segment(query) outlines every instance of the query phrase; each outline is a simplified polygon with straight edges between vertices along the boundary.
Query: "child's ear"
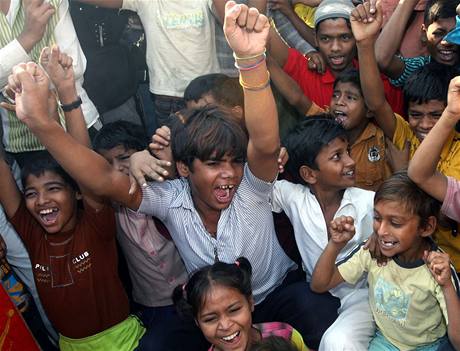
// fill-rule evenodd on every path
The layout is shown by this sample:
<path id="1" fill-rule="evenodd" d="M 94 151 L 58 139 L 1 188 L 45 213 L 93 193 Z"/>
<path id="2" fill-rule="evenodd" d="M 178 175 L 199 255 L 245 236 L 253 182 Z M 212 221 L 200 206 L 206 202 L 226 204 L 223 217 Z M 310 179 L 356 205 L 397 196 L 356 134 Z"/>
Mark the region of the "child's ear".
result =
<path id="1" fill-rule="evenodd" d="M 231 108 L 231 113 L 240 120 L 242 120 L 244 116 L 244 110 L 242 106 L 237 105 Z"/>
<path id="2" fill-rule="evenodd" d="M 304 165 L 300 167 L 299 171 L 299 175 L 306 183 L 311 184 L 315 184 L 317 181 L 317 175 L 316 171 L 309 167 L 305 165 Z"/>
<path id="3" fill-rule="evenodd" d="M 421 27 L 420 40 L 422 44 L 422 46 L 426 46 L 428 41 L 427 34 L 427 27 L 426 29 L 425 24 L 422 24 Z"/>
<path id="4" fill-rule="evenodd" d="M 181 161 L 177 161 L 176 163 L 176 167 L 178 172 L 181 177 L 188 177 L 190 173 L 190 170 L 188 166 L 184 163 Z"/>
<path id="5" fill-rule="evenodd" d="M 432 235 L 435 232 L 437 224 L 437 220 L 435 216 L 429 216 L 427 219 L 425 224 L 421 229 L 420 235 L 423 237 L 427 237 Z"/>

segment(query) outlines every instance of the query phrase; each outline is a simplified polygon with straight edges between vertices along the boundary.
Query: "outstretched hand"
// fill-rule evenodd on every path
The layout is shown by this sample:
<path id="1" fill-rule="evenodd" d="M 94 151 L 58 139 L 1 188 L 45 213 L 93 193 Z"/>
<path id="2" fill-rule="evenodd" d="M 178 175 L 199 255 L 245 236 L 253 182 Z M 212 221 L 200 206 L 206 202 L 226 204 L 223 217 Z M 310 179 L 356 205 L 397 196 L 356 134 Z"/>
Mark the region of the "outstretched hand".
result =
<path id="1" fill-rule="evenodd" d="M 49 81 L 48 77 L 42 68 L 33 62 L 19 64 L 13 67 L 12 73 L 8 78 L 8 88 L 12 90 L 15 94 L 16 108 L 17 117 L 24 123 L 31 128 L 49 121 Z"/>
<path id="2" fill-rule="evenodd" d="M 256 8 L 249 8 L 243 4 L 237 4 L 233 1 L 228 1 L 225 6 L 224 31 L 227 41 L 232 49 L 238 57 L 248 57 L 260 54 L 264 51 L 266 46 L 270 25 L 266 16 L 259 13 Z"/>
<path id="3" fill-rule="evenodd" d="M 366 2 L 357 6 L 352 12 L 350 16 L 350 21 L 352 29 L 353 34 L 355 39 L 358 43 L 369 40 L 376 40 L 382 26 L 383 22 L 383 13 L 381 7 L 380 0 L 376 4 L 376 11 L 373 13 L 371 13 L 371 2 Z"/>
<path id="4" fill-rule="evenodd" d="M 130 186 L 129 193 L 133 194 L 139 184 L 142 188 L 143 187 L 147 186 L 147 182 L 146 178 L 149 178 L 159 182 L 164 181 L 164 177 L 168 176 L 168 172 L 165 168 L 171 166 L 171 162 L 164 160 L 160 160 L 152 156 L 147 150 L 143 150 L 135 153 L 130 156 Z"/>
<path id="5" fill-rule="evenodd" d="M 353 217 L 347 216 L 341 216 L 331 221 L 329 228 L 330 241 L 331 241 L 341 247 L 345 246 L 348 241 L 350 241 L 355 234 L 355 230 L 354 221 Z"/>
<path id="6" fill-rule="evenodd" d="M 64 53 L 62 53 L 57 45 L 52 45 L 54 46 L 50 48 L 46 47 L 42 50 L 39 61 L 41 66 L 43 67 L 54 85 L 59 92 L 60 87 L 65 87 L 74 88 L 75 84 L 73 67 L 72 65 L 73 61 L 71 57 Z"/>

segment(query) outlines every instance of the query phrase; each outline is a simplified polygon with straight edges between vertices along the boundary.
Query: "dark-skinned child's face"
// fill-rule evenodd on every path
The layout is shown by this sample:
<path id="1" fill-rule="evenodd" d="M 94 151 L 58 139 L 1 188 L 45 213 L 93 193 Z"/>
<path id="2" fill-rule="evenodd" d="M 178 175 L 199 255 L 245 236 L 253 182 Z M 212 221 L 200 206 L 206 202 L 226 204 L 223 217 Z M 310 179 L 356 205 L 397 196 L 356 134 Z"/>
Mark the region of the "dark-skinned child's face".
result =
<path id="1" fill-rule="evenodd" d="M 29 211 L 47 233 L 54 234 L 71 230 L 75 227 L 77 220 L 77 200 L 81 197 L 61 176 L 51 171 L 45 171 L 42 175 L 38 176 L 30 175 L 26 178 L 24 193 L 26 206 Z"/>
<path id="2" fill-rule="evenodd" d="M 321 53 L 327 64 L 334 74 L 339 73 L 345 69 L 351 67 L 355 54 L 356 48 L 355 41 L 351 29 L 344 18 L 336 18 L 334 19 L 327 19 L 319 23 L 319 25 L 316 34 L 316 40 L 319 52 Z"/>
<path id="3" fill-rule="evenodd" d="M 360 90 L 351 82 L 337 82 L 330 104 L 330 110 L 335 117 L 337 122 L 341 124 L 348 131 L 355 129 L 358 129 L 362 132 L 368 123 L 367 113 L 368 113 L 365 102 Z"/>
<path id="4" fill-rule="evenodd" d="M 222 159 L 211 159 L 204 161 L 198 159 L 194 159 L 191 169 L 179 161 L 177 164 L 178 171 L 181 176 L 188 177 L 192 195 L 195 206 L 200 213 L 207 213 L 210 211 L 221 211 L 229 206 L 243 177 L 243 160 L 236 159 L 232 156 L 226 154 Z"/>
<path id="5" fill-rule="evenodd" d="M 427 245 L 423 238 L 432 234 L 436 226 L 436 221 L 434 217 L 430 217 L 426 226 L 422 228 L 420 217 L 408 210 L 406 205 L 398 201 L 382 200 L 375 204 L 374 209 L 374 217 L 373 228 L 378 237 L 380 251 L 387 257 L 392 257 L 397 255 L 400 260 L 404 262 L 412 262 L 422 257 Z"/>
<path id="6" fill-rule="evenodd" d="M 338 190 L 342 190 L 355 185 L 355 161 L 350 157 L 348 140 L 338 137 L 331 141 L 320 150 L 315 160 L 318 170 L 315 170 L 316 176 L 316 182 L 315 187 L 319 187 L 324 190 L 328 191 L 333 189 Z"/>
<path id="7" fill-rule="evenodd" d="M 134 149 L 126 149 L 124 145 L 119 145 L 111 149 L 101 149 L 96 151 L 103 156 L 112 166 L 115 169 L 129 176 L 129 157 L 134 153 L 138 151 Z"/>
<path id="8" fill-rule="evenodd" d="M 452 66 L 458 62 L 458 46 L 445 41 L 444 38 L 456 25 L 456 20 L 454 16 L 450 18 L 443 18 L 431 23 L 428 27 L 422 26 L 422 32 L 426 39 L 427 49 L 433 60 L 439 63 Z"/>
<path id="9" fill-rule="evenodd" d="M 409 125 L 412 130 L 418 139 L 422 141 L 437 122 L 442 114 L 442 113 L 446 107 L 446 102 L 438 100 L 430 100 L 426 103 L 421 104 L 413 102 L 409 102 L 408 109 L 408 119 Z"/>

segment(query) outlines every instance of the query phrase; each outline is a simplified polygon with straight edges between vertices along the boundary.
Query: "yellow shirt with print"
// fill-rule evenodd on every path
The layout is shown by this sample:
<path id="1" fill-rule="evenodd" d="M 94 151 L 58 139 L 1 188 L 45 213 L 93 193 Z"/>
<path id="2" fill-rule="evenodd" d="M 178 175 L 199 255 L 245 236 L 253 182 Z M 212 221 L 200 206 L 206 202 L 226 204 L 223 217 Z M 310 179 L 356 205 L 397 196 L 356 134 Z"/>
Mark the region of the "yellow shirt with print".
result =
<path id="1" fill-rule="evenodd" d="M 460 138 L 457 133 L 453 131 L 447 140 L 442 150 L 439 163 L 436 169 L 444 175 L 460 179 Z M 460 236 L 456 234 L 460 230 L 458 223 L 452 222 L 452 227 L 448 226 L 447 221 L 440 221 L 445 225 L 439 225 L 435 234 L 435 238 L 438 245 L 449 254 L 457 272 L 460 271 Z M 394 145 L 401 150 L 404 148 L 406 141 L 410 141 L 410 158 L 412 158 L 420 143 L 413 131 L 411 129 L 407 121 L 395 113 L 396 119 L 396 126 L 393 141 Z"/>

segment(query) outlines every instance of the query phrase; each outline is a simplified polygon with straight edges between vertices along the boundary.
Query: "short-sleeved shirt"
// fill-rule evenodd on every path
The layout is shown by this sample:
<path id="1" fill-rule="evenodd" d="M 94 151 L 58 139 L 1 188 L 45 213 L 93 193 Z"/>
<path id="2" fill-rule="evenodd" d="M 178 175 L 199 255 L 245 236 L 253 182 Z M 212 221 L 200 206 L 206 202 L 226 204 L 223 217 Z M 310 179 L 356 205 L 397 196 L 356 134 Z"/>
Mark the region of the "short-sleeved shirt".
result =
<path id="1" fill-rule="evenodd" d="M 354 252 L 338 264 L 338 270 L 345 281 L 352 284 L 359 280 L 367 272 L 369 288 L 369 301 L 377 327 L 388 340 L 402 351 L 412 350 L 417 346 L 432 343 L 446 334 L 448 321 L 446 305 L 442 288 L 433 277 L 424 261 L 420 259 L 410 264 L 402 262 L 396 257 L 388 261 L 386 266 L 379 266 L 376 260 L 372 259 L 369 251 L 358 246 Z M 458 279 L 452 266 L 453 283 L 458 292 Z M 440 251 L 433 242 L 431 250 Z"/>
<path id="2" fill-rule="evenodd" d="M 294 49 L 290 48 L 287 61 L 283 68 L 290 77 L 294 79 L 307 97 L 322 108 L 329 106 L 332 96 L 335 77 L 327 66 L 325 74 L 320 74 L 315 71 L 309 70 L 307 60 L 301 53 Z M 382 80 L 384 87 L 386 98 L 394 112 L 403 113 L 403 96 L 402 91 L 398 88 L 393 87 L 385 76 L 381 75 Z M 355 59 L 353 66 L 358 69 L 358 63 Z"/>
<path id="3" fill-rule="evenodd" d="M 404 62 L 405 66 L 404 70 L 399 77 L 394 79 L 390 79 L 391 84 L 397 87 L 403 87 L 408 78 L 416 71 L 427 64 L 431 62 L 431 56 L 419 56 L 410 58 L 406 58 L 399 56 L 398 57 Z"/>
<path id="4" fill-rule="evenodd" d="M 437 167 L 438 171 L 445 175 L 460 179 L 460 142 L 459 135 L 453 131 L 449 136 L 443 147 Z M 439 225 L 434 237 L 438 245 L 449 254 L 454 265 L 459 272 L 460 270 L 460 235 L 456 235 L 456 232 L 449 228 Z M 416 150 L 420 144 L 420 142 L 411 129 L 408 123 L 400 116 L 396 114 L 396 127 L 393 139 L 394 146 L 403 150 L 406 140 L 410 142 L 410 158 L 412 158 Z M 457 225 L 457 230 L 460 229 Z"/>
<path id="5" fill-rule="evenodd" d="M 307 281 L 311 280 L 313 271 L 318 259 L 328 243 L 328 230 L 320 204 L 308 186 L 292 183 L 284 180 L 276 181 L 272 194 L 272 211 L 277 212 L 284 211 L 292 223 L 298 248 L 302 258 L 303 266 L 307 276 Z M 339 208 L 333 217 L 346 216 L 352 216 L 355 220 L 356 234 L 339 254 L 339 259 L 349 254 L 355 246 L 368 238 L 373 233 L 373 192 L 357 188 L 347 188 L 344 193 Z M 337 297 L 342 298 L 355 291 L 355 287 L 351 287 L 347 284 L 342 284 L 330 291 Z M 359 286 L 365 287 L 365 278 Z"/>
<path id="6" fill-rule="evenodd" d="M 70 338 L 80 339 L 99 333 L 125 320 L 129 314 L 129 305 L 127 296 L 119 279 L 117 270 L 118 260 L 115 237 L 116 227 L 113 209 L 109 205 L 98 211 L 88 206 L 78 214 L 78 219 L 75 229 L 68 231 L 49 235 L 26 209 L 25 204 L 21 203 L 20 207 L 11 219 L 12 224 L 24 242 L 29 254 L 33 269 L 34 277 L 40 298 L 50 320 L 61 334 Z"/>
<path id="7" fill-rule="evenodd" d="M 160 183 L 156 182 L 149 183 L 147 187 L 143 188 L 143 197 L 139 212 L 154 216 L 163 222 L 168 229 L 184 262 L 188 272 L 192 272 L 203 267 L 214 263 L 216 259 L 224 262 L 231 263 L 241 256 L 245 257 L 250 261 L 253 270 L 252 279 L 253 293 L 256 304 L 260 302 L 281 283 L 289 271 L 295 268 L 295 264 L 287 256 L 278 242 L 275 231 L 269 198 L 273 185 L 255 177 L 246 163 L 244 167 L 244 175 L 230 204 L 226 209 L 222 210 L 218 223 L 216 237 L 211 236 L 205 228 L 201 219 L 194 205 L 188 180 L 183 178 Z"/>

